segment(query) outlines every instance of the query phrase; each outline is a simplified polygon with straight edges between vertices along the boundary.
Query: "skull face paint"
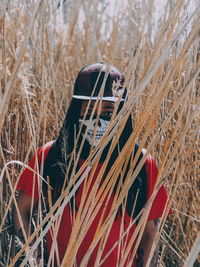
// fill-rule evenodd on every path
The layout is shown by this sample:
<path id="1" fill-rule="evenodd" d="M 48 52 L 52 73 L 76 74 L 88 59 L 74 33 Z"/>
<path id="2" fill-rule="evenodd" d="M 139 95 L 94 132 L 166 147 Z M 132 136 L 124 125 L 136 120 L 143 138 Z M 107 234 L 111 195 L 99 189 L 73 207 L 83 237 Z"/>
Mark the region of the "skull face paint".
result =
<path id="1" fill-rule="evenodd" d="M 105 133 L 108 127 L 110 122 L 109 120 L 105 120 L 101 118 L 98 119 L 98 122 L 96 118 L 92 120 L 91 123 L 90 129 L 88 131 L 86 136 L 86 140 L 88 141 L 91 146 L 96 146 L 99 142 Z M 89 125 L 89 120 L 85 120 L 84 122 L 84 124 L 82 119 L 79 119 L 79 128 L 83 122 L 83 128 L 82 135 L 83 137 L 86 130 Z M 95 132 L 95 137 L 94 135 Z M 96 133 L 95 131 L 96 129 Z"/>

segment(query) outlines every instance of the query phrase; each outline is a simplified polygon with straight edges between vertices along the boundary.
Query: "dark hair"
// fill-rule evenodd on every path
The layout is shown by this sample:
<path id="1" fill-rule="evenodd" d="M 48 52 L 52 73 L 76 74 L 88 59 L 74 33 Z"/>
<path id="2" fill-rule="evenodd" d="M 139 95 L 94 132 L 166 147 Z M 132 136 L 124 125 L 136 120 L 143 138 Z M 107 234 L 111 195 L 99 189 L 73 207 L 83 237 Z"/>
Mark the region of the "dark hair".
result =
<path id="1" fill-rule="evenodd" d="M 75 127 L 78 131 L 78 121 L 80 116 L 80 112 L 82 104 L 82 100 L 76 99 L 72 99 L 66 115 L 62 126 L 60 130 L 57 138 L 50 149 L 46 158 L 44 165 L 44 178 L 49 177 L 49 182 L 52 189 L 52 199 L 54 204 L 60 195 L 63 186 L 67 168 L 68 164 L 69 166 L 70 157 L 74 147 L 74 142 L 75 138 L 74 137 L 75 133 L 74 131 Z M 43 187 L 45 190 L 47 186 L 46 183 L 43 183 Z M 67 185 L 69 181 L 65 184 Z M 43 191 L 46 192 L 46 190 Z"/>

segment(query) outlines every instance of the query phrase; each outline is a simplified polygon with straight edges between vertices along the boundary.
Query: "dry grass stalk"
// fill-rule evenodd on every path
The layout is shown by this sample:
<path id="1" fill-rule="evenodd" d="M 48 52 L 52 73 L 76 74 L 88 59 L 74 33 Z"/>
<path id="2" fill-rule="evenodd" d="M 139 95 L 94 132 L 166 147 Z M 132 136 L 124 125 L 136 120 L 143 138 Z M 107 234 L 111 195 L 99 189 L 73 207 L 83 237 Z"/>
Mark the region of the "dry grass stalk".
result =
<path id="1" fill-rule="evenodd" d="M 184 265 L 184 267 L 194 266 L 193 265 L 194 263 L 196 258 L 198 255 L 200 251 L 200 238 L 198 235 L 197 237 L 188 257 L 185 262 Z"/>
<path id="2" fill-rule="evenodd" d="M 138 156 L 142 148 L 146 147 L 147 151 L 140 165 L 151 152 L 159 164 L 159 173 L 156 191 L 164 181 L 168 188 L 174 212 L 170 220 L 166 219 L 168 206 L 162 218 L 160 228 L 154 247 L 160 242 L 161 246 L 160 263 L 167 266 L 181 266 L 193 262 L 199 263 L 197 255 L 197 243 L 193 244 L 199 230 L 199 210 L 198 183 L 200 161 L 199 154 L 199 106 L 200 102 L 199 83 L 199 6 L 193 1 L 195 8 L 190 12 L 190 3 L 186 1 L 178 1 L 175 5 L 167 4 L 158 29 L 154 28 L 154 9 L 145 2 L 137 0 L 136 4 L 127 3 L 127 7 L 119 9 L 115 16 L 105 15 L 106 2 L 88 1 L 70 1 L 67 8 L 62 0 L 59 5 L 45 1 L 37 1 L 33 15 L 28 13 L 28 2 L 20 1 L 21 10 L 14 9 L 16 3 L 9 3 L 0 19 L 1 31 L 0 49 L 3 56 L 0 60 L 2 105 L 1 106 L 1 150 L 3 183 L 0 180 L 1 200 L 0 218 L 1 222 L 0 230 L 5 239 L 1 239 L 2 254 L 0 258 L 3 264 L 11 266 L 26 249 L 28 255 L 23 262 L 22 267 L 29 261 L 33 252 L 42 241 L 49 228 L 56 239 L 64 207 L 74 195 L 81 181 L 85 180 L 85 194 L 74 222 L 73 232 L 62 265 L 72 266 L 76 262 L 75 255 L 79 245 L 100 207 L 100 204 L 113 189 L 116 177 L 126 169 L 117 167 L 126 164 L 136 141 L 140 144 Z M 36 221 L 36 229 L 14 258 L 10 249 L 6 250 L 5 244 L 11 244 L 12 236 L 5 230 L 9 223 L 4 223 L 10 211 L 12 202 L 16 205 L 15 188 L 20 169 L 18 158 L 22 162 L 27 162 L 31 154 L 36 152 L 37 147 L 56 136 L 71 96 L 71 90 L 77 71 L 85 64 L 102 59 L 107 63 L 112 63 L 126 72 L 126 86 L 129 92 L 129 98 L 123 109 L 113 120 L 105 136 L 78 172 L 74 170 L 71 185 L 79 180 L 73 190 L 69 193 L 69 187 L 65 188 L 59 199 L 43 220 L 41 209 L 42 203 L 40 199 L 39 215 Z M 131 111 L 133 115 L 134 131 L 120 155 L 112 167 L 100 190 L 96 190 L 108 162 L 104 163 L 91 192 L 89 192 L 92 174 L 88 176 L 91 164 L 94 172 L 103 149 L 114 135 L 110 153 L 114 147 Z M 121 191 L 116 195 L 110 215 L 104 224 L 100 221 L 90 249 L 81 263 L 84 267 L 99 240 L 101 244 L 98 254 L 96 265 L 103 263 L 102 254 L 104 246 L 119 205 L 122 204 L 122 214 L 125 209 L 126 194 L 141 165 L 135 171 L 131 170 Z M 140 216 L 142 216 L 133 237 L 132 242 L 136 241 L 135 253 L 142 234 L 154 194 Z M 58 256 L 57 245 L 54 241 L 49 259 L 49 266 Z M 29 249 L 29 245 L 36 236 L 38 238 L 33 247 Z M 124 261 L 129 251 L 129 247 L 123 249 Z M 28 28 L 24 22 L 29 15 L 31 19 Z M 120 243 L 127 238 L 122 230 Z M 102 29 L 107 24 L 107 33 Z M 17 23 L 15 12 L 19 14 Z M 78 164 L 78 156 L 74 166 Z M 135 165 L 136 159 L 130 164 Z M 124 266 L 122 261 L 118 266 Z M 63 23 L 67 16 L 67 23 Z M 63 11 L 64 20 L 61 15 Z"/>

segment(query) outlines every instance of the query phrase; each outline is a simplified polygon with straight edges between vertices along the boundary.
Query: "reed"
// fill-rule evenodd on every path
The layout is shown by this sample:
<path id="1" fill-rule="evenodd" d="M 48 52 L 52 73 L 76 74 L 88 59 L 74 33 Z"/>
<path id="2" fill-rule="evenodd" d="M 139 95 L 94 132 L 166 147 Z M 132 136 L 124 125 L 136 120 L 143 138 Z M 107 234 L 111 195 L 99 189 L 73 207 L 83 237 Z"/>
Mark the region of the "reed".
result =
<path id="1" fill-rule="evenodd" d="M 87 179 L 87 185 L 84 189 L 85 197 L 89 194 L 85 204 L 81 204 L 74 223 L 73 232 L 61 266 L 74 266 L 77 249 L 99 209 L 100 204 L 113 189 L 116 179 L 125 169 L 118 166 L 126 166 L 135 142 L 139 142 L 139 153 L 144 146 L 147 151 L 136 171 L 131 170 L 122 188 L 117 193 L 109 216 L 105 223 L 100 220 L 94 240 L 82 263 L 82 267 L 86 264 L 92 251 L 100 239 L 101 243 L 95 266 L 101 266 L 103 248 L 118 208 L 122 203 L 122 215 L 125 209 L 126 194 L 149 153 L 157 160 L 159 171 L 155 193 L 164 182 L 174 213 L 167 218 L 168 206 L 162 218 L 159 231 L 154 246 L 160 245 L 159 266 L 198 266 L 200 262 L 198 233 L 200 229 L 199 207 L 200 145 L 200 93 L 199 88 L 200 58 L 199 54 L 200 44 L 199 34 L 200 16 L 200 4 L 194 0 L 163 1 L 163 9 L 158 7 L 158 1 L 115 1 L 114 5 L 109 1 L 103 0 L 51 1 L 43 0 L 33 1 L 17 0 L 0 2 L 0 91 L 1 95 L 0 116 L 0 129 L 1 135 L 0 158 L 1 162 L 0 187 L 0 266 L 13 266 L 19 256 L 26 250 L 27 256 L 21 266 L 27 263 L 34 267 L 31 257 L 36 247 L 41 244 L 47 231 L 52 227 L 54 236 L 57 236 L 63 208 L 73 195 L 82 180 Z M 69 186 L 64 189 L 60 197 L 44 218 L 41 211 L 36 221 L 35 231 L 26 241 L 25 245 L 16 253 L 13 241 L 11 214 L 12 207 L 16 204 L 16 185 L 19 175 L 39 146 L 56 138 L 70 101 L 74 82 L 78 71 L 85 65 L 99 60 L 116 66 L 126 73 L 126 85 L 129 95 L 127 102 L 118 115 L 114 115 L 107 133 L 78 172 L 72 172 L 71 183 L 76 186 L 69 193 Z M 114 135 L 109 154 L 115 146 L 130 113 L 133 114 L 134 131 L 108 174 L 99 191 L 95 185 L 90 192 L 90 176 L 87 175 L 92 164 L 94 172 L 103 149 Z M 154 194 L 140 216 L 140 220 L 131 242 L 136 241 L 135 252 L 142 235 Z M 56 243 L 53 243 L 48 266 L 58 258 Z M 97 185 L 101 179 L 108 162 L 104 163 L 95 183 Z M 123 250 L 124 260 L 129 251 L 128 247 Z M 36 236 L 37 240 L 31 248 L 29 245 Z M 136 158 L 130 163 L 134 166 Z M 121 236 L 126 239 L 126 232 Z M 118 266 L 123 266 L 123 260 Z"/>

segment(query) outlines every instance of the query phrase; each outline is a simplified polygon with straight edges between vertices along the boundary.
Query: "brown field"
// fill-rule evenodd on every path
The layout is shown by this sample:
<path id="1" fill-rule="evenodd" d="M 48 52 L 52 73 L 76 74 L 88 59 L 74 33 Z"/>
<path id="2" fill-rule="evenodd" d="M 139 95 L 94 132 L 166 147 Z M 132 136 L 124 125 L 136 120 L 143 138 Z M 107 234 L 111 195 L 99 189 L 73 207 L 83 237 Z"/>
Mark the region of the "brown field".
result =
<path id="1" fill-rule="evenodd" d="M 16 202 L 15 185 L 24 164 L 28 162 L 39 146 L 56 138 L 71 98 L 73 86 L 77 73 L 84 65 L 99 61 L 114 65 L 125 72 L 127 89 L 129 93 L 128 101 L 122 111 L 122 118 L 115 130 L 120 131 L 128 114 L 133 113 L 134 132 L 125 154 L 129 152 L 136 141 L 154 157 L 159 167 L 158 187 L 163 182 L 169 194 L 173 212 L 169 217 L 163 216 L 157 241 L 160 245 L 159 266 L 200 266 L 200 236 L 200 109 L 200 26 L 200 4 L 194 0 L 162 1 L 166 4 L 159 10 L 157 1 L 116 1 L 113 7 L 108 6 L 108 1 L 87 0 L 79 1 L 16 0 L 14 1 L 1 1 L 0 6 L 0 124 L 1 139 L 0 154 L 0 266 L 13 266 L 14 250 L 11 211 Z M 114 174 L 110 183 L 111 188 L 123 157 L 123 153 L 113 167 Z M 65 266 L 73 266 L 73 250 L 66 253 Z M 35 233 L 41 241 L 41 233 L 44 220 L 40 216 Z M 145 211 L 138 229 L 141 237 L 146 216 Z M 61 209 L 61 202 L 55 209 L 59 215 Z M 25 245 L 20 251 L 26 250 L 29 256 L 31 252 Z M 124 199 L 123 190 L 118 204 Z M 62 197 L 68 199 L 67 190 Z M 100 153 L 97 146 L 97 161 Z M 100 235 L 107 229 L 105 225 Z M 75 174 L 73 182 L 78 178 Z M 32 241 L 30 237 L 26 244 Z M 102 144 L 107 142 L 105 137 Z"/>

